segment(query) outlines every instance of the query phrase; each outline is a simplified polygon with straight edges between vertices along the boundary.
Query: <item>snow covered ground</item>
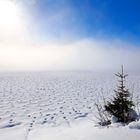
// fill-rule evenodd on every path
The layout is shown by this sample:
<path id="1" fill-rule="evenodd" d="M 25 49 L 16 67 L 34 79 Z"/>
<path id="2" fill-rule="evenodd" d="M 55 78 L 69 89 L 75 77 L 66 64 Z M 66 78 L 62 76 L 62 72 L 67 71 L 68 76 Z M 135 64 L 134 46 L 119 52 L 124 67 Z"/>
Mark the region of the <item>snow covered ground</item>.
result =
<path id="1" fill-rule="evenodd" d="M 96 121 L 95 123 L 96 109 L 94 105 L 97 101 L 101 99 L 102 95 L 106 98 L 110 97 L 114 94 L 113 90 L 116 86 L 117 80 L 113 74 L 108 74 L 88 72 L 43 72 L 37 73 L 1 73 L 0 76 L 0 140 L 56 140 L 112 140 L 125 139 L 129 140 L 138 139 L 140 136 L 140 130 L 131 128 L 138 128 L 140 127 L 139 123 L 133 124 L 129 126 L 121 127 L 113 127 L 116 125 L 113 125 L 109 128 L 103 128 L 95 127 Z M 139 96 L 140 86 L 140 74 L 133 74 L 128 77 L 127 85 L 134 94 L 134 101 L 138 94 Z"/>

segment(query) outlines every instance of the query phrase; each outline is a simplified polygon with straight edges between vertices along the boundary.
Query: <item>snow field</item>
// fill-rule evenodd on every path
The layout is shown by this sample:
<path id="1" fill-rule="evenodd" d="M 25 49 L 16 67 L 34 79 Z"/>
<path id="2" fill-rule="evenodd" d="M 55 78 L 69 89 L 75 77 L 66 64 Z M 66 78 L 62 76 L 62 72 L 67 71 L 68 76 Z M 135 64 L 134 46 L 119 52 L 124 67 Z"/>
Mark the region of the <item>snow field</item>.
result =
<path id="1" fill-rule="evenodd" d="M 42 140 L 46 138 L 52 140 L 58 137 L 62 140 L 64 139 L 67 140 L 71 139 L 72 140 L 76 139 L 80 140 L 89 139 L 94 138 L 94 133 L 98 132 L 98 128 L 94 128 L 95 122 L 93 121 L 96 114 L 97 113 L 94 104 L 99 102 L 98 101 L 102 98 L 102 94 L 106 98 L 110 97 L 114 94 L 113 90 L 116 86 L 117 82 L 113 74 L 105 74 L 89 72 L 49 72 L 43 73 L 27 73 L 1 74 L 0 77 L 0 134 L 1 140 L 9 140 L 13 135 L 12 139 L 16 139 L 20 140 L 25 139 L 32 140 Z M 134 100 L 140 90 L 139 86 L 140 80 L 140 75 L 133 75 L 128 78 L 127 85 L 129 86 L 130 90 L 134 92 Z M 115 133 L 114 130 L 109 130 L 109 133 Z M 80 137 L 81 133 L 85 133 L 85 135 Z M 77 124 L 78 120 L 84 120 Z M 96 137 L 102 137 L 97 133 Z M 7 131 L 10 136 L 6 135 Z M 103 132 L 108 130 L 105 129 Z M 79 131 L 80 134 L 78 134 L 78 129 Z"/>

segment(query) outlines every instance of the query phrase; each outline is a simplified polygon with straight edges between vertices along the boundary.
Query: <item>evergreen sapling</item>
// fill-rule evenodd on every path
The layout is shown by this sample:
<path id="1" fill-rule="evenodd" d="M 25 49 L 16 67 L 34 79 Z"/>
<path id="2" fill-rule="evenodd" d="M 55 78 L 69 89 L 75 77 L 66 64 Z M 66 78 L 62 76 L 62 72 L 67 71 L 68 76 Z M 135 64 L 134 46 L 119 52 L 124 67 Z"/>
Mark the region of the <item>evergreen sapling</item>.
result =
<path id="1" fill-rule="evenodd" d="M 117 87 L 117 90 L 114 90 L 116 94 L 116 96 L 112 99 L 114 100 L 108 101 L 106 105 L 104 105 L 105 109 L 105 111 L 107 111 L 110 115 L 115 117 L 116 119 L 117 117 L 117 122 L 128 123 L 135 120 L 135 118 L 133 117 L 131 117 L 132 111 L 135 112 L 132 108 L 134 105 L 133 101 L 129 99 L 131 95 L 128 89 L 127 90 L 124 84 L 125 80 L 128 75 L 125 75 L 123 70 L 123 66 L 121 66 L 121 73 L 114 74 L 121 80 L 118 80 L 119 84 Z"/>

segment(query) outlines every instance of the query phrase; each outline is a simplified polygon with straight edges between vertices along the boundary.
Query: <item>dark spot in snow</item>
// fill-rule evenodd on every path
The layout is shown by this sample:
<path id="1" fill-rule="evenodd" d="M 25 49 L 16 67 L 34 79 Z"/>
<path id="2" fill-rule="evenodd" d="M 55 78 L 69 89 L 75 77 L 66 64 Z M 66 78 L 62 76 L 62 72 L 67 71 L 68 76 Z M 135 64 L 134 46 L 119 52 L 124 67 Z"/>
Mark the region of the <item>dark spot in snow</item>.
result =
<path id="1" fill-rule="evenodd" d="M 53 117 L 51 117 L 51 120 L 55 118 Z"/>
<path id="2" fill-rule="evenodd" d="M 14 127 L 21 124 L 20 122 L 18 123 L 8 124 L 2 127 L 1 128 L 1 129 L 5 128 L 9 128 Z"/>

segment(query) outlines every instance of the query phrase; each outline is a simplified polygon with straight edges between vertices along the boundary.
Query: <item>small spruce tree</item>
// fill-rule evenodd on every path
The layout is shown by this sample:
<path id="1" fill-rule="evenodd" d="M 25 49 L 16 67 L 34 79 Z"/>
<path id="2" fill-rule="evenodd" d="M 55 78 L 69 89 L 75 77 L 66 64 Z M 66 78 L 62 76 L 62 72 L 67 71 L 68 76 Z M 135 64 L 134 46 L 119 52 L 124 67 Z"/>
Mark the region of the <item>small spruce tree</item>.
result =
<path id="1" fill-rule="evenodd" d="M 132 121 L 133 121 L 130 117 L 130 110 L 132 110 L 133 105 L 134 107 L 133 101 L 130 100 L 130 93 L 128 89 L 127 90 L 124 84 L 125 80 L 125 78 L 129 75 L 124 75 L 123 68 L 123 66 L 121 66 L 121 73 L 114 74 L 121 80 L 117 80 L 119 81 L 119 85 L 117 86 L 117 90 L 114 90 L 116 94 L 116 95 L 113 99 L 113 100 L 106 102 L 108 103 L 104 106 L 106 111 L 111 115 L 115 116 L 117 118 L 118 122 L 128 123 Z"/>

